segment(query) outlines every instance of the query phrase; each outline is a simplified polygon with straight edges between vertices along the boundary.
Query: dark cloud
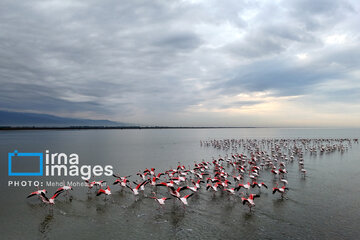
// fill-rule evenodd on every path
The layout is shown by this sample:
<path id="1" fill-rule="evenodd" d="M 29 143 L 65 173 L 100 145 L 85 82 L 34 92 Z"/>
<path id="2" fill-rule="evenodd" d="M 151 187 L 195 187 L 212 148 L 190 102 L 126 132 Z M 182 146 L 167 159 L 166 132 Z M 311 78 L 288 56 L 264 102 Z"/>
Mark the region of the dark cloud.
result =
<path id="1" fill-rule="evenodd" d="M 201 44 L 201 40 L 199 38 L 196 34 L 189 32 L 176 32 L 178 33 L 168 34 L 165 36 L 154 42 L 155 45 L 160 48 L 183 49 L 193 49 L 197 47 Z"/>
<path id="2" fill-rule="evenodd" d="M 218 99 L 218 107 L 225 108 L 248 106 L 259 104 L 262 100 L 221 103 L 221 97 L 231 97 L 239 93 L 270 91 L 275 96 L 311 95 L 313 87 L 330 80 L 345 78 L 352 81 L 356 80 L 347 76 L 359 67 L 359 51 L 357 29 L 359 7 L 357 1 L 229 1 L 225 3 L 217 1 L 201 1 L 194 3 L 187 1 L 86 1 L 65 1 L 1 1 L 0 6 L 0 109 L 49 113 L 67 116 L 95 116 L 121 121 L 147 122 L 146 118 L 162 120 L 165 115 L 170 122 L 175 122 L 177 116 L 193 106 Z M 326 38 L 332 34 L 343 34 L 350 43 L 331 46 L 326 43 Z M 297 54 L 308 54 L 307 62 L 297 59 Z M 342 92 L 333 92 L 340 97 Z M 329 98 L 337 99 L 329 93 Z"/>
<path id="3" fill-rule="evenodd" d="M 246 65 L 238 69 L 235 77 L 217 87 L 224 87 L 223 91 L 225 92 L 229 90 L 241 92 L 249 92 L 273 91 L 273 94 L 280 96 L 285 96 L 300 95 L 306 93 L 311 86 L 320 82 L 336 78 L 341 75 L 336 70 L 320 68 L 316 65 L 298 66 L 282 61 L 270 60 L 272 61 L 262 61 L 253 63 L 249 65 Z"/>
<path id="4" fill-rule="evenodd" d="M 318 1 L 304 0 L 298 0 L 294 1 L 284 2 L 284 4 L 287 8 L 290 16 L 296 23 L 300 24 L 305 28 L 310 31 L 322 31 L 333 28 L 336 25 L 342 22 L 346 18 L 348 13 L 355 14 L 354 8 L 352 4 L 348 1 L 340 0 L 329 1 L 323 0 Z"/>
<path id="5" fill-rule="evenodd" d="M 266 37 L 262 34 L 254 34 L 248 36 L 243 40 L 239 42 L 234 43 L 227 46 L 229 52 L 235 55 L 235 57 L 244 58 L 248 59 L 249 58 L 256 58 L 273 54 L 278 54 L 286 49 L 280 41 L 277 41 L 277 39 L 272 37 Z"/>

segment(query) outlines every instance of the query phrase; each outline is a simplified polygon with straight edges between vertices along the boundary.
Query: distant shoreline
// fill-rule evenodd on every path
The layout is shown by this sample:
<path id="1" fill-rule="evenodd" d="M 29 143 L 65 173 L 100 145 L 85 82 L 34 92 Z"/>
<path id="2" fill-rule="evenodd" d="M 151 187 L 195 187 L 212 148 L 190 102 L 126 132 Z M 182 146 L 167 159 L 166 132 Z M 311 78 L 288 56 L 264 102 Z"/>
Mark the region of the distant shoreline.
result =
<path id="1" fill-rule="evenodd" d="M 127 129 L 224 129 L 245 128 L 264 128 L 262 127 L 177 127 L 155 126 L 144 126 L 146 127 L 140 126 L 86 126 L 54 127 L 19 127 L 1 126 L 0 130 L 94 130 L 101 129 L 99 130 L 116 129 L 124 130 Z"/>

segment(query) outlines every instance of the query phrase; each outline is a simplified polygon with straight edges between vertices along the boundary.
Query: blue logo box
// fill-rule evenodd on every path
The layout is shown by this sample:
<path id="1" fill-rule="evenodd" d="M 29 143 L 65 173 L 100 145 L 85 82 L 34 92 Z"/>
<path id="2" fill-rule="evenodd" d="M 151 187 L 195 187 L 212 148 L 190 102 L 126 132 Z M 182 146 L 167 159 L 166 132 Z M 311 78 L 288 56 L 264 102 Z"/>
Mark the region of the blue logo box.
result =
<path id="1" fill-rule="evenodd" d="M 21 153 L 16 150 L 12 153 L 8 153 L 8 175 L 11 176 L 43 176 L 43 153 Z M 40 168 L 38 172 L 12 172 L 12 158 L 16 156 L 19 157 L 38 157 L 40 162 Z"/>

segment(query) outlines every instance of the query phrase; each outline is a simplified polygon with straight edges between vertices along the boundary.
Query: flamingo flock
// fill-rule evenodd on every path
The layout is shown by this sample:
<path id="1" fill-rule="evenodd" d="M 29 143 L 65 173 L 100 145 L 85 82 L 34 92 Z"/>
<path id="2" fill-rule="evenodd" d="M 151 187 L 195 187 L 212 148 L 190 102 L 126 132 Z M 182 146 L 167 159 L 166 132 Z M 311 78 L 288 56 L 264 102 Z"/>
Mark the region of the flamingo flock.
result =
<path id="1" fill-rule="evenodd" d="M 208 161 L 203 160 L 187 166 L 178 163 L 177 167 L 159 172 L 154 168 L 140 170 L 136 174 L 123 176 L 113 174 L 112 188 L 118 191 L 130 191 L 136 199 L 153 199 L 158 204 L 163 207 L 168 200 L 173 199 L 185 207 L 191 203 L 190 197 L 200 194 L 207 194 L 220 195 L 227 194 L 236 198 L 251 211 L 255 206 L 255 201 L 265 201 L 261 197 L 264 191 L 270 191 L 276 200 L 275 194 L 279 194 L 280 199 L 287 199 L 286 194 L 290 191 L 287 166 L 297 163 L 299 167 L 299 177 L 306 179 L 307 171 L 304 167 L 304 154 L 308 153 L 312 155 L 346 151 L 350 148 L 352 143 L 358 143 L 357 139 L 224 139 L 222 140 L 208 140 L 200 141 L 200 146 L 204 148 L 214 148 L 220 155 Z M 41 201 L 46 204 L 54 205 L 56 200 L 61 193 L 69 194 L 69 190 L 73 190 L 71 186 L 63 186 L 55 191 L 54 195 L 49 198 L 45 189 L 39 189 L 29 194 L 28 198 L 38 196 Z M 104 195 L 104 201 L 112 194 L 110 187 L 105 180 L 97 181 L 85 180 L 89 193 L 95 189 L 96 196 Z"/>

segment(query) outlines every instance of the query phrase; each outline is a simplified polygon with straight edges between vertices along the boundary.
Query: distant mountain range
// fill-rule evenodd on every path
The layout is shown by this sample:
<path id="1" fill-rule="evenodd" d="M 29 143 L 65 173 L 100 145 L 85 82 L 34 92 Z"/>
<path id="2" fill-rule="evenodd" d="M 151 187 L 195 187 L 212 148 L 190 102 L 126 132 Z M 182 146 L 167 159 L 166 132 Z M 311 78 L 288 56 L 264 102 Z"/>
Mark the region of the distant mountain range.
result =
<path id="1" fill-rule="evenodd" d="M 54 116 L 55 115 L 32 113 L 16 112 L 4 111 L 0 111 L 0 126 L 21 126 L 52 127 L 57 127 L 80 126 L 134 126 L 134 124 L 125 123 L 117 122 L 106 120 L 98 120 L 75 118 L 69 118 Z"/>

